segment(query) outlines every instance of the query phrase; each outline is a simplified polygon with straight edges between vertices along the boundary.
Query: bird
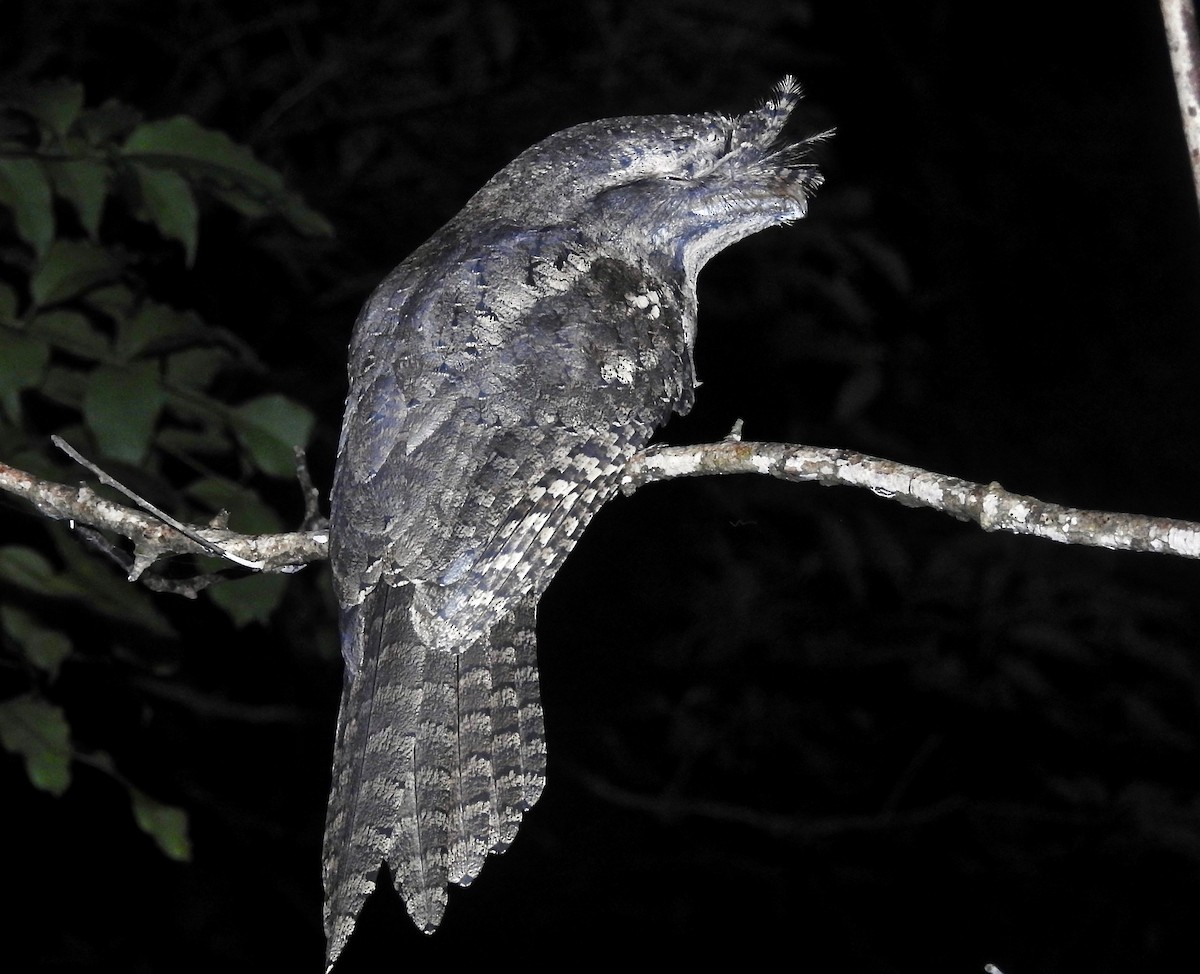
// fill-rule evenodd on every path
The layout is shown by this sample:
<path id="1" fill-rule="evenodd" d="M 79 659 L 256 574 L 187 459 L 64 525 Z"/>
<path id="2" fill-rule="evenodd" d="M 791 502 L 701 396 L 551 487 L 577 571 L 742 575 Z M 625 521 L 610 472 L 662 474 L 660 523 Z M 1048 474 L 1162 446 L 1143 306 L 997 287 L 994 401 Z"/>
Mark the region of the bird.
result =
<path id="1" fill-rule="evenodd" d="M 554 134 L 526 150 L 479 189 L 456 215 L 381 281 L 358 316 L 349 348 L 349 387 L 330 500 L 330 546 L 344 668 L 323 854 L 327 970 L 333 969 L 385 864 L 415 925 L 430 934 L 441 924 L 450 885 L 469 886 L 491 854 L 506 851 L 546 782 L 546 741 L 538 685 L 535 627 L 538 601 L 596 511 L 619 490 L 623 467 L 674 413 L 687 414 L 695 399 L 696 277 L 714 255 L 753 233 L 803 217 L 822 178 L 809 147 L 830 132 L 789 143 L 781 134 L 802 93 L 790 75 L 755 109 L 742 113 L 632 116 L 583 123 Z"/>

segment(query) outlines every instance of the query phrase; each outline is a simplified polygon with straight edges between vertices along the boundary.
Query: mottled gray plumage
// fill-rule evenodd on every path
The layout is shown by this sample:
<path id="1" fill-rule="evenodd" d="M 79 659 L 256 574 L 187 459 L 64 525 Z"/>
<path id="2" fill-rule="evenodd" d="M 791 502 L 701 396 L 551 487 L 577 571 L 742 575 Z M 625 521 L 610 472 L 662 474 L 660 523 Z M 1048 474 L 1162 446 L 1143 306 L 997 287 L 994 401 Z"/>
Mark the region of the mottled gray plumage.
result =
<path id="1" fill-rule="evenodd" d="M 325 843 L 326 925 L 330 966 L 343 947 L 384 862 L 388 865 L 416 925 L 431 933 L 442 919 L 448 884 L 469 885 L 490 852 L 504 851 L 544 786 L 545 750 L 533 634 L 537 602 L 592 515 L 616 491 L 622 466 L 669 416 L 692 406 L 697 274 L 712 255 L 760 229 L 802 217 L 820 176 L 803 158 L 805 145 L 779 145 L 780 133 L 800 94 L 787 78 L 760 109 L 735 117 L 714 114 L 621 118 L 575 126 L 534 145 L 487 183 L 452 220 L 391 273 L 366 304 L 354 331 L 349 364 L 350 386 L 332 497 L 331 543 L 346 666 Z"/>

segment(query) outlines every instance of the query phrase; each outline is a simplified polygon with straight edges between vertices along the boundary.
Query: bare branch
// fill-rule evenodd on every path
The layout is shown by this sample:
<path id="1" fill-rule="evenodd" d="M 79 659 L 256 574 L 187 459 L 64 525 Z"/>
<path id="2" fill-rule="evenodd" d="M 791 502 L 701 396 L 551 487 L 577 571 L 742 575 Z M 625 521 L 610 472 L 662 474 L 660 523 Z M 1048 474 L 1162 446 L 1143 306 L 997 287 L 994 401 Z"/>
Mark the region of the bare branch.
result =
<path id="1" fill-rule="evenodd" d="M 312 480 L 307 464 L 306 451 L 298 445 L 294 449 L 297 477 L 305 503 L 305 514 L 302 527 L 306 530 L 320 527 L 323 521 L 320 511 L 320 495 Z"/>
<path id="2" fill-rule="evenodd" d="M 1187 146 L 1189 154 L 1197 199 L 1200 204 L 1200 33 L 1192 0 L 1159 0 L 1165 27 Z"/>
<path id="3" fill-rule="evenodd" d="M 55 446 L 97 477 L 101 483 L 118 491 L 130 499 L 140 508 L 193 541 L 212 555 L 226 558 L 245 568 L 259 570 L 263 567 L 261 564 L 244 559 L 234 553 L 229 552 L 206 540 L 196 532 L 161 510 L 84 457 L 62 438 L 52 434 L 51 439 Z M 152 561 L 140 567 L 136 557 L 130 571 L 130 580 L 136 580 Z"/>
<path id="4" fill-rule="evenodd" d="M 1036 536 L 1059 542 L 1124 550 L 1166 553 L 1200 559 L 1200 524 L 1172 519 L 1074 509 L 1007 492 L 998 484 L 979 484 L 847 450 L 772 443 L 740 442 L 736 426 L 728 439 L 718 443 L 685 447 L 653 447 L 635 456 L 626 466 L 622 489 L 628 494 L 648 483 L 684 477 L 735 474 L 763 474 L 790 481 L 865 487 L 879 496 L 905 505 L 939 510 L 989 530 Z M 176 555 L 220 555 L 240 566 L 250 562 L 269 572 L 290 572 L 328 557 L 328 531 L 322 528 L 270 535 L 243 535 L 220 526 L 181 525 L 183 532 L 156 517 L 102 498 L 86 485 L 74 487 L 47 481 L 0 462 L 0 489 L 26 499 L 44 516 L 70 522 L 86 542 L 119 564 L 131 581 L 140 580 L 153 589 L 194 597 L 201 589 L 230 577 L 232 570 L 173 580 L 145 571 L 159 560 Z M 108 541 L 101 530 L 132 541 L 132 554 Z M 310 489 L 309 515 L 317 509 Z"/>
<path id="5" fill-rule="evenodd" d="M 983 485 L 848 450 L 726 440 L 720 443 L 699 446 L 652 448 L 634 457 L 625 468 L 623 488 L 628 494 L 647 483 L 679 477 L 742 473 L 764 474 L 790 481 L 865 487 L 878 496 L 906 505 L 944 511 L 960 520 L 976 522 L 986 530 L 1031 535 L 1063 543 L 1123 550 L 1170 553 L 1189 558 L 1200 558 L 1200 524 L 1172 519 L 1075 509 L 1008 492 L 997 483 Z"/>
<path id="6" fill-rule="evenodd" d="M 87 485 L 72 487 L 39 478 L 0 462 L 0 489 L 27 500 L 45 517 L 69 521 L 73 529 L 78 524 L 111 532 L 132 542 L 134 546 L 132 560 L 127 569 L 130 580 L 136 580 L 160 558 L 183 554 L 212 555 L 214 547 L 221 555 L 241 563 L 250 562 L 261 566 L 261 571 L 280 572 L 296 571 L 301 565 L 327 558 L 328 531 L 316 530 L 268 535 L 246 535 L 220 528 L 188 525 L 188 531 L 200 539 L 194 540 L 155 517 L 100 497 Z M 176 584 L 163 579 L 155 579 L 153 587 L 179 588 Z M 186 584 L 194 587 L 199 579 L 190 579 Z"/>

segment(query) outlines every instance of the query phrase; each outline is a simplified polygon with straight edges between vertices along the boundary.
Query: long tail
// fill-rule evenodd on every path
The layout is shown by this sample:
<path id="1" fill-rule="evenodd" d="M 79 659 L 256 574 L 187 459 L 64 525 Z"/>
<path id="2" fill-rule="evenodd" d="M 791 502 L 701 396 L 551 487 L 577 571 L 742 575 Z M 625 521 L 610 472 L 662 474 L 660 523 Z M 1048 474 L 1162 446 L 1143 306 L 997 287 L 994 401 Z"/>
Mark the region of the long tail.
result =
<path id="1" fill-rule="evenodd" d="M 457 656 L 428 648 L 415 638 L 409 618 L 411 588 L 380 585 L 362 606 L 363 665 L 356 676 L 347 675 L 339 717 L 325 839 L 324 862 L 326 899 L 327 969 L 332 966 L 352 932 L 359 911 L 374 888 L 381 865 L 387 863 L 415 925 L 429 933 L 442 921 L 448 884 L 468 885 L 478 874 L 489 851 L 504 851 L 514 838 L 523 814 L 541 795 L 545 771 L 545 745 L 536 666 L 535 602 L 528 598 L 493 628 L 490 637 L 476 641 Z"/>

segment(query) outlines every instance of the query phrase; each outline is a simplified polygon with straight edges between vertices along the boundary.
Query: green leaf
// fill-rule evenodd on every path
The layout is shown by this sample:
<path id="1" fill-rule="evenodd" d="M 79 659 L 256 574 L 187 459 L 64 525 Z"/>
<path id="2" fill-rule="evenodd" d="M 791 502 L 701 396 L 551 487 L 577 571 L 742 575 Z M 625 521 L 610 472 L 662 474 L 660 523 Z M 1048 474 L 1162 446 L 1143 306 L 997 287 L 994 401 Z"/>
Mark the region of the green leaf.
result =
<path id="1" fill-rule="evenodd" d="M 202 429 L 183 429 L 178 427 L 168 426 L 160 431 L 155 442 L 166 452 L 188 456 L 226 454 L 232 450 L 233 445 L 226 429 L 222 427 L 208 426 Z"/>
<path id="2" fill-rule="evenodd" d="M 30 158 L 0 158 L 0 203 L 12 210 L 18 235 L 30 245 L 39 258 L 45 254 L 54 238 L 55 225 L 50 184 L 45 172 L 37 160 Z"/>
<path id="3" fill-rule="evenodd" d="M 82 546 L 67 531 L 54 531 L 53 536 L 59 554 L 67 568 L 58 577 L 58 584 L 69 594 L 77 597 L 92 610 L 122 623 L 135 625 L 163 640 L 176 638 L 175 630 L 155 606 L 155 597 L 142 587 L 131 583 L 109 563 Z"/>
<path id="4" fill-rule="evenodd" d="M 0 581 L 39 595 L 77 599 L 93 610 L 109 618 L 136 625 L 153 635 L 165 639 L 174 638 L 176 634 L 168 621 L 158 611 L 146 592 L 130 583 L 112 568 L 111 564 L 98 558 L 91 552 L 79 546 L 78 541 L 65 532 L 54 533 L 60 554 L 68 568 L 59 573 L 41 553 L 28 547 L 12 545 L 0 547 Z"/>
<path id="5" fill-rule="evenodd" d="M 0 325 L 16 324 L 17 319 L 18 303 L 16 291 L 10 285 L 0 282 Z"/>
<path id="6" fill-rule="evenodd" d="M 110 340 L 87 315 L 75 310 L 66 308 L 56 308 L 36 315 L 30 323 L 28 330 L 29 334 L 43 339 L 53 346 L 68 352 L 75 356 L 95 361 L 107 359 L 111 354 Z"/>
<path id="7" fill-rule="evenodd" d="M 7 582 L 36 594 L 51 596 L 78 596 L 85 593 L 71 579 L 57 572 L 48 560 L 39 551 L 23 546 L 10 545 L 0 547 L 0 581 Z"/>
<path id="8" fill-rule="evenodd" d="M 59 797 L 69 787 L 71 754 L 69 740 L 69 727 L 61 709 L 34 695 L 25 695 L 0 703 L 0 746 L 22 758 L 30 781 L 37 788 Z"/>
<path id="9" fill-rule="evenodd" d="M 27 334 L 0 327 L 0 405 L 14 422 L 19 424 L 21 420 L 20 391 L 38 385 L 43 377 L 50 355 L 50 348 L 45 342 Z"/>
<path id="10" fill-rule="evenodd" d="M 229 525 L 231 530 L 249 534 L 268 534 L 282 532 L 282 521 L 277 513 L 250 489 L 230 481 L 214 477 L 199 479 L 185 488 L 188 496 L 198 501 L 212 512 L 225 511 L 229 513 Z"/>
<path id="11" fill-rule="evenodd" d="M 176 240 L 184 246 L 186 265 L 193 265 L 197 246 L 199 213 L 197 205 L 188 182 L 175 171 L 135 163 L 133 167 L 137 177 L 141 193 L 142 216 L 155 225 L 164 237 Z"/>
<path id="12" fill-rule="evenodd" d="M 308 206 L 298 194 L 285 190 L 270 196 L 256 195 L 253 186 L 249 189 L 238 186 L 213 188 L 212 195 L 228 205 L 239 213 L 250 218 L 260 218 L 270 213 L 274 213 L 288 220 L 296 230 L 307 236 L 333 236 L 334 228 L 325 217 Z"/>
<path id="13" fill-rule="evenodd" d="M 141 355 L 157 354 L 209 341 L 209 333 L 195 313 L 179 311 L 167 305 L 148 300 L 144 302 L 135 314 L 119 319 L 116 346 L 117 355 L 124 360 Z"/>
<path id="14" fill-rule="evenodd" d="M 172 354 L 166 360 L 166 378 L 173 385 L 194 389 L 202 389 L 208 387 L 219 371 L 229 361 L 229 356 L 218 348 L 194 348 Z"/>
<path id="15" fill-rule="evenodd" d="M 62 161 L 46 161 L 44 165 L 52 183 L 55 193 L 70 203 L 76 212 L 85 231 L 91 239 L 97 240 L 105 200 L 107 195 L 110 173 L 109 166 L 97 159 L 84 158 Z"/>
<path id="16" fill-rule="evenodd" d="M 115 283 L 108 285 L 103 285 L 89 291 L 85 300 L 88 305 L 115 320 L 120 321 L 132 314 L 137 304 L 137 299 L 130 287 L 123 283 Z"/>
<path id="17" fill-rule="evenodd" d="M 141 113 L 132 107 L 114 99 L 110 99 L 98 107 L 83 111 L 79 118 L 78 129 L 92 146 L 99 148 L 107 148 L 115 139 L 123 137 L 135 127 L 142 119 Z"/>
<path id="18" fill-rule="evenodd" d="M 164 399 L 156 362 L 139 362 L 122 367 L 101 365 L 91 373 L 84 393 L 82 408 L 85 421 L 95 436 L 99 447 L 106 456 L 138 465 L 146 454 Z"/>
<path id="19" fill-rule="evenodd" d="M 191 861 L 191 846 L 188 834 L 188 817 L 183 809 L 161 803 L 131 785 L 129 789 L 134 817 L 138 827 L 152 838 L 162 852 L 170 859 L 182 862 Z"/>
<path id="20" fill-rule="evenodd" d="M 40 394 L 52 402 L 74 409 L 78 409 L 86 386 L 87 372 L 62 366 L 51 364 L 39 389 Z"/>
<path id="21" fill-rule="evenodd" d="M 244 184 L 260 186 L 263 190 L 282 191 L 282 177 L 275 170 L 258 160 L 250 149 L 235 142 L 224 133 L 205 128 L 188 116 L 176 116 L 171 118 L 144 123 L 136 128 L 125 142 L 122 153 L 134 159 L 153 160 L 152 164 L 179 167 L 189 163 L 203 166 L 210 176 L 232 185 Z"/>
<path id="22" fill-rule="evenodd" d="M 271 211 L 267 195 L 261 192 L 261 188 L 248 190 L 237 186 L 232 187 L 218 186 L 208 186 L 209 194 L 239 214 L 252 220 L 266 217 Z"/>
<path id="23" fill-rule="evenodd" d="M 32 277 L 31 290 L 35 303 L 42 306 L 68 300 L 99 284 L 113 280 L 121 273 L 122 264 L 111 252 L 86 241 L 58 240 L 52 245 Z"/>
<path id="24" fill-rule="evenodd" d="M 295 461 L 294 446 L 306 446 L 315 419 L 308 410 L 297 402 L 280 395 L 268 395 L 250 401 L 232 410 L 231 417 L 235 432 L 259 469 L 274 476 L 289 477 L 295 474 Z"/>
<path id="25" fill-rule="evenodd" d="M 205 128 L 186 115 L 142 124 L 131 133 L 122 150 L 130 160 L 161 169 L 169 168 L 191 181 L 208 183 L 214 194 L 240 211 L 254 217 L 270 210 L 284 216 L 301 232 L 316 235 L 329 235 L 333 230 L 325 219 L 306 205 L 298 196 L 286 190 L 282 177 L 276 170 L 260 161 L 249 148 L 235 142 L 222 132 Z"/>
<path id="26" fill-rule="evenodd" d="M 206 591 L 212 599 L 230 618 L 234 625 L 240 628 L 252 622 L 267 624 L 271 615 L 281 602 L 287 585 L 287 578 L 283 575 L 272 573 L 260 573 L 209 587 Z"/>
<path id="27" fill-rule="evenodd" d="M 46 342 L 28 334 L 0 327 L 0 392 L 23 389 L 35 384 L 40 380 L 48 360 L 50 351 Z"/>
<path id="28" fill-rule="evenodd" d="M 2 605 L 0 609 L 0 624 L 22 648 L 26 659 L 52 679 L 56 677 L 61 664 L 72 652 L 70 640 L 61 632 L 41 626 L 32 615 L 11 605 Z"/>
<path id="29" fill-rule="evenodd" d="M 64 140 L 71 127 L 79 116 L 84 104 L 84 86 L 77 83 L 58 81 L 38 84 L 25 89 L 19 99 L 20 106 L 60 140 Z"/>

